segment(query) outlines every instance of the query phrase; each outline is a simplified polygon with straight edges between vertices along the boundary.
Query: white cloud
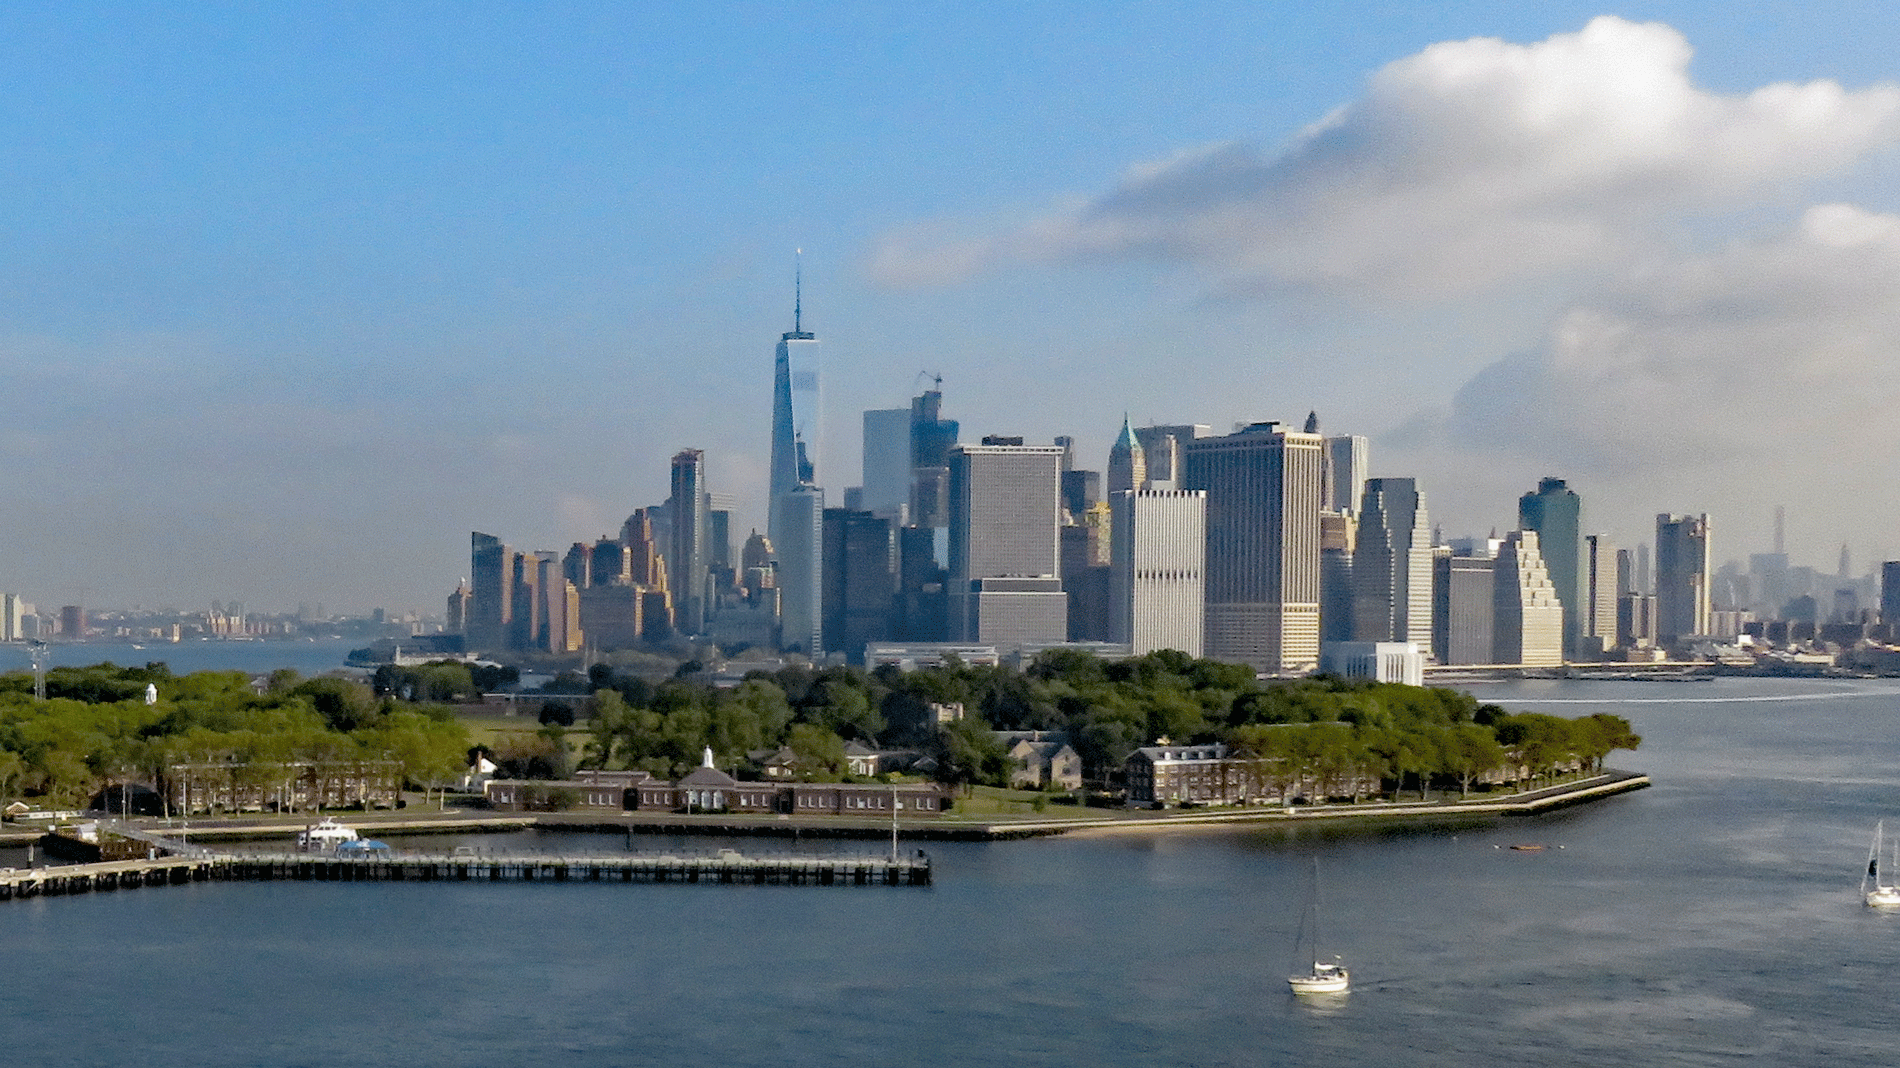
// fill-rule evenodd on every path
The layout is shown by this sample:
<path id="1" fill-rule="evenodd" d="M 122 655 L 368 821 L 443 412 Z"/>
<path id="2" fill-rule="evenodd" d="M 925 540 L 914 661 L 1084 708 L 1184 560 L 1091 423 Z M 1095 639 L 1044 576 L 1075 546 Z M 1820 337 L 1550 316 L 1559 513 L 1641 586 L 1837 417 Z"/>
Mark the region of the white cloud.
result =
<path id="1" fill-rule="evenodd" d="M 1527 471 L 1584 476 L 1600 490 L 1597 501 L 1620 500 L 1633 512 L 1688 509 L 1763 520 L 1776 502 L 1836 517 L 1837 529 L 1890 530 L 1900 523 L 1900 501 L 1868 489 L 1889 483 L 1900 414 L 1900 217 L 1834 203 L 1810 208 L 1787 233 L 1637 270 L 1565 312 L 1535 351 L 1498 361 L 1463 385 L 1442 417 L 1418 421 L 1401 447 L 1420 463 L 1439 467 L 1444 481 L 1486 482 L 1493 473 L 1521 482 Z"/>
<path id="2" fill-rule="evenodd" d="M 1114 190 L 1000 232 L 960 233 L 947 223 L 925 224 L 886 235 L 871 254 L 873 275 L 890 285 L 938 285 L 1005 263 L 1153 257 L 1193 264 L 1224 290 L 1259 292 L 1308 287 L 1407 296 L 1439 296 L 1483 289 L 1509 279 L 1619 259 L 1651 245 L 1683 218 L 1727 209 L 1834 173 L 1900 137 L 1900 89 L 1888 84 L 1850 92 L 1832 81 L 1768 85 L 1742 96 L 1708 92 L 1689 79 L 1690 46 L 1673 28 L 1602 16 L 1579 31 L 1525 46 L 1487 38 L 1437 44 L 1377 71 L 1361 97 L 1318 123 L 1276 156 L 1234 141 L 1131 167 Z"/>

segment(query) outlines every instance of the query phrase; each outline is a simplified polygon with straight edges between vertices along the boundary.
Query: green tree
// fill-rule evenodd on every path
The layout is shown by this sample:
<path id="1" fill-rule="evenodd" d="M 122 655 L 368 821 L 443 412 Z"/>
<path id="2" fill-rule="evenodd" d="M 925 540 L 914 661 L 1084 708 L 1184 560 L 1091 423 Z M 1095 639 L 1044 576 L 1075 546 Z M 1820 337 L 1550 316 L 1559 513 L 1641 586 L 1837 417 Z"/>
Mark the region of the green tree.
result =
<path id="1" fill-rule="evenodd" d="M 1000 740 L 980 723 L 967 718 L 942 725 L 932 750 L 938 765 L 936 773 L 938 781 L 967 788 L 972 785 L 1003 786 L 1007 784 L 1011 763 L 1007 750 Z"/>
<path id="2" fill-rule="evenodd" d="M 844 742 L 837 734 L 815 724 L 799 723 L 791 726 L 786 744 L 794 753 L 800 778 L 806 781 L 825 782 L 838 782 L 843 780 L 848 766 L 844 751 Z"/>

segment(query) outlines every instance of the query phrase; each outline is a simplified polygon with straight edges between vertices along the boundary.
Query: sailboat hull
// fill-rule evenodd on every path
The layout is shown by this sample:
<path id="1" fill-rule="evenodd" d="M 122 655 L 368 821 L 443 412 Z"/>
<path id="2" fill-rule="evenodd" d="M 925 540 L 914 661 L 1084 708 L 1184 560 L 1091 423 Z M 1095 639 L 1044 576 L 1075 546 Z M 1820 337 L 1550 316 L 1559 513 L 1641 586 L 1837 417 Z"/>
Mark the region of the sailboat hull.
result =
<path id="1" fill-rule="evenodd" d="M 1343 993 L 1349 990 L 1349 978 L 1344 974 L 1328 976 L 1313 975 L 1289 977 L 1288 982 L 1293 994 L 1300 995 Z"/>

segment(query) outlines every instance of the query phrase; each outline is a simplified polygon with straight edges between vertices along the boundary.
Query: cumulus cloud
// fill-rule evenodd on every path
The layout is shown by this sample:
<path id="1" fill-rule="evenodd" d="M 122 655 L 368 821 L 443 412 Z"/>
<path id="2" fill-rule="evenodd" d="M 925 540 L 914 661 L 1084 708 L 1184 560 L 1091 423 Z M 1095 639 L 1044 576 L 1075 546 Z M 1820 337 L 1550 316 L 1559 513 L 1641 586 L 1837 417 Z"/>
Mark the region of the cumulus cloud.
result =
<path id="1" fill-rule="evenodd" d="M 1731 522 L 1763 521 L 1778 502 L 1828 518 L 1830 531 L 1890 531 L 1900 520 L 1900 501 L 1866 490 L 1889 483 L 1900 408 L 1900 216 L 1832 203 L 1811 208 L 1785 233 L 1703 254 L 1687 255 L 1631 273 L 1560 315 L 1542 345 L 1497 362 L 1464 383 L 1444 412 L 1415 421 L 1396 445 L 1415 463 L 1437 468 L 1452 492 L 1508 500 L 1499 485 L 1459 487 L 1455 483 L 1520 482 L 1537 473 L 1568 474 L 1635 517 L 1658 510 L 1707 510 Z"/>
<path id="2" fill-rule="evenodd" d="M 1626 257 L 1684 219 L 1832 174 L 1900 138 L 1900 89 L 1886 84 L 1852 92 L 1831 81 L 1769 85 L 1741 96 L 1709 92 L 1690 81 L 1688 42 L 1671 27 L 1601 17 L 1581 30 L 1525 46 L 1487 38 L 1437 44 L 1377 71 L 1361 97 L 1314 125 L 1277 155 L 1237 142 L 1204 146 L 1131 168 L 1114 189 L 1001 231 L 960 232 L 948 223 L 928 223 L 886 235 L 872 251 L 872 274 L 889 285 L 928 285 L 957 280 L 1001 264 L 1150 257 L 1186 263 L 1206 271 L 1223 290 L 1263 293 L 1311 288 L 1425 297 L 1476 291 L 1510 279 Z"/>
<path id="3" fill-rule="evenodd" d="M 1719 463 L 1726 457 L 1759 456 L 1764 436 L 1799 427 L 1803 449 L 1847 449 L 1866 436 L 1892 437 L 1900 369 L 1900 217 L 1834 203 L 1810 208 L 1790 233 L 1637 271 L 1562 315 L 1539 351 L 1499 361 L 1464 385 L 1453 402 L 1448 428 L 1455 442 L 1470 447 L 1528 452 L 1594 469 L 1649 468 L 1661 462 Z"/>

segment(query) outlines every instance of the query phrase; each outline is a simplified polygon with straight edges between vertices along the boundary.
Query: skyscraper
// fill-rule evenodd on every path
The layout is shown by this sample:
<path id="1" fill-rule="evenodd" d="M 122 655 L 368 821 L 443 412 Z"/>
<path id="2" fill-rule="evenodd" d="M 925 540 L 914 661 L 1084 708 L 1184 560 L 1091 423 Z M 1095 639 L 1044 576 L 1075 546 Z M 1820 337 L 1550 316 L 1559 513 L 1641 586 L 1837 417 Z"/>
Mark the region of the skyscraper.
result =
<path id="1" fill-rule="evenodd" d="M 893 640 L 894 626 L 896 549 L 891 518 L 870 512 L 827 507 L 823 514 L 823 634 L 828 652 L 843 653 L 851 664 L 862 664 L 867 643 Z"/>
<path id="2" fill-rule="evenodd" d="M 1206 492 L 1190 490 L 1138 490 L 1116 493 L 1110 500 L 1112 519 L 1109 641 L 1128 643 L 1136 656 L 1160 649 L 1175 649 L 1195 657 L 1203 656 L 1205 617 Z"/>
<path id="3" fill-rule="evenodd" d="M 1563 663 L 1562 634 L 1563 612 L 1541 556 L 1538 533 L 1521 529 L 1506 535 L 1495 564 L 1494 635 L 1494 663 L 1534 666 L 1559 666 Z"/>
<path id="4" fill-rule="evenodd" d="M 500 650 L 506 646 L 512 618 L 514 584 L 511 569 L 514 554 L 511 547 L 492 536 L 479 532 L 471 532 L 471 599 L 466 630 L 466 646 L 470 652 Z"/>
<path id="5" fill-rule="evenodd" d="M 1367 437 L 1356 435 L 1325 437 L 1324 444 L 1326 460 L 1326 509 L 1341 513 L 1354 513 L 1359 508 L 1368 471 L 1369 446 Z"/>
<path id="6" fill-rule="evenodd" d="M 709 519 L 704 452 L 696 449 L 684 449 L 672 457 L 671 478 L 672 493 L 667 508 L 670 521 L 669 542 L 666 557 L 669 571 L 668 584 L 674 596 L 676 625 L 684 634 L 695 635 L 704 632 L 707 612 Z"/>
<path id="7" fill-rule="evenodd" d="M 812 484 L 802 484 L 774 498 L 770 518 L 770 540 L 778 558 L 777 579 L 780 599 L 780 647 L 801 652 L 816 658 L 824 651 L 823 631 L 822 560 L 824 492 Z"/>
<path id="8" fill-rule="evenodd" d="M 1366 480 L 1359 510 L 1357 540 L 1353 554 L 1354 610 L 1354 639 L 1363 642 L 1415 642 L 1424 650 L 1431 641 L 1432 600 L 1431 533 L 1425 497 L 1412 478 L 1374 478 Z"/>
<path id="9" fill-rule="evenodd" d="M 1025 446 L 1020 438 L 986 437 L 981 445 L 957 445 L 949 456 L 949 614 L 953 640 L 1010 645 L 1064 641 L 1067 637 L 1067 598 L 1061 586 L 1058 514 L 1060 446 Z"/>
<path id="10" fill-rule="evenodd" d="M 1900 561 L 1884 561 L 1881 566 L 1881 589 L 1880 593 L 1881 615 L 1881 622 L 1889 627 L 1900 628 Z"/>
<path id="11" fill-rule="evenodd" d="M 795 295 L 794 330 L 783 334 L 776 355 L 768 536 L 777 553 L 781 611 L 780 641 L 784 648 L 802 651 L 816 658 L 822 654 L 822 535 L 824 496 L 815 479 L 815 466 L 819 451 L 820 401 L 819 350 L 815 335 L 802 329 L 802 283 Z"/>
<path id="12" fill-rule="evenodd" d="M 1581 580 L 1583 584 L 1582 601 L 1579 612 L 1581 631 L 1578 652 L 1600 655 L 1617 644 L 1617 602 L 1620 592 L 1619 561 L 1623 554 L 1602 535 L 1590 535 L 1585 538 Z"/>
<path id="13" fill-rule="evenodd" d="M 1321 437 L 1284 430 L 1273 422 L 1260 422 L 1226 436 L 1182 442 L 1182 489 L 1207 491 L 1206 608 L 1204 647 L 1208 657 L 1245 663 L 1275 674 L 1309 671 L 1317 666 L 1319 653 L 1320 511 L 1323 477 Z"/>
<path id="14" fill-rule="evenodd" d="M 863 509 L 893 519 L 901 525 L 909 513 L 911 474 L 911 413 L 908 409 L 864 410 L 861 479 Z"/>
<path id="15" fill-rule="evenodd" d="M 1664 513 L 1657 515 L 1655 569 L 1658 640 L 1664 643 L 1710 634 L 1711 582 L 1710 523 L 1707 514 L 1678 516 Z"/>
<path id="16" fill-rule="evenodd" d="M 1322 510 L 1321 517 L 1321 610 L 1322 643 L 1353 641 L 1355 590 L 1353 580 L 1353 556 L 1357 538 L 1356 513 Z"/>
<path id="17" fill-rule="evenodd" d="M 1436 551 L 1432 560 L 1435 573 L 1432 651 L 1437 662 L 1443 665 L 1472 665 L 1493 663 L 1496 654 L 1495 629 L 1497 590 L 1497 559 L 1487 548 L 1455 555 L 1449 548 Z"/>
<path id="18" fill-rule="evenodd" d="M 933 388 L 912 400 L 910 432 L 911 462 L 911 525 L 941 530 L 948 525 L 948 475 L 949 453 L 958 441 L 959 423 L 941 418 L 942 392 Z"/>
<path id="19" fill-rule="evenodd" d="M 1581 508 L 1579 495 L 1567 488 L 1564 479 L 1546 477 L 1541 480 L 1535 492 L 1523 495 L 1519 501 L 1519 520 L 1521 528 L 1538 532 L 1539 549 L 1564 611 L 1563 644 L 1565 655 L 1575 657 L 1584 628 L 1585 609 L 1579 559 L 1581 544 Z"/>
<path id="20" fill-rule="evenodd" d="M 1146 479 L 1144 488 L 1167 489 L 1179 488 L 1181 451 L 1186 443 L 1209 435 L 1211 428 L 1204 424 L 1178 424 L 1174 425 L 1154 425 L 1134 429 L 1135 438 L 1143 448 Z"/>
<path id="21" fill-rule="evenodd" d="M 1134 434 L 1125 415 L 1123 426 L 1109 453 L 1107 469 L 1106 492 L 1111 496 L 1117 493 L 1143 488 L 1147 481 L 1144 449 Z"/>
<path id="22" fill-rule="evenodd" d="M 771 445 L 770 494 L 775 497 L 792 491 L 799 484 L 815 484 L 815 467 L 820 445 L 820 377 L 819 344 L 814 334 L 802 330 L 802 285 L 795 295 L 794 330 L 783 334 L 776 350 L 774 402 Z"/>

